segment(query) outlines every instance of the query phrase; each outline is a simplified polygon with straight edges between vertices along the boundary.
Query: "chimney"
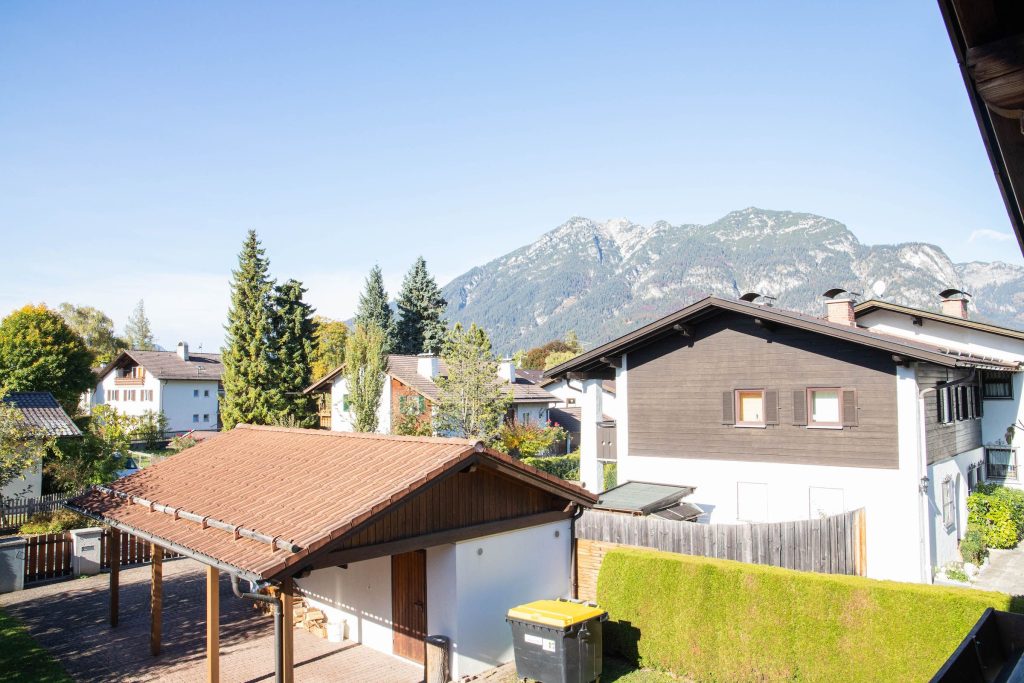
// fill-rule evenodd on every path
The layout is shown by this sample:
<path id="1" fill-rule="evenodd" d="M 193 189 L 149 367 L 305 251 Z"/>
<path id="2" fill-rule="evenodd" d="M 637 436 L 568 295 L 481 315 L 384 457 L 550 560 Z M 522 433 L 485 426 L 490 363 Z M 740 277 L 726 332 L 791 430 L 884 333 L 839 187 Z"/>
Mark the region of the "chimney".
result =
<path id="1" fill-rule="evenodd" d="M 964 319 L 968 319 L 968 305 L 970 294 L 956 289 L 947 289 L 940 293 L 941 303 L 941 311 L 944 315 Z"/>
<path id="2" fill-rule="evenodd" d="M 177 355 L 184 361 L 189 361 L 189 348 L 187 342 L 180 341 L 177 346 Z"/>
<path id="3" fill-rule="evenodd" d="M 439 375 L 439 358 L 435 354 L 429 353 L 422 353 L 417 355 L 417 372 L 419 375 L 432 380 Z"/>
<path id="4" fill-rule="evenodd" d="M 826 317 L 829 322 L 849 326 L 856 326 L 856 322 L 854 308 L 856 301 L 855 299 L 856 293 L 842 289 L 837 288 L 829 290 L 822 295 L 828 299 L 826 303 Z"/>
<path id="5" fill-rule="evenodd" d="M 507 383 L 515 383 L 516 379 L 516 368 L 514 360 L 510 357 L 506 357 L 499 362 L 499 366 L 498 373 L 500 378 Z"/>

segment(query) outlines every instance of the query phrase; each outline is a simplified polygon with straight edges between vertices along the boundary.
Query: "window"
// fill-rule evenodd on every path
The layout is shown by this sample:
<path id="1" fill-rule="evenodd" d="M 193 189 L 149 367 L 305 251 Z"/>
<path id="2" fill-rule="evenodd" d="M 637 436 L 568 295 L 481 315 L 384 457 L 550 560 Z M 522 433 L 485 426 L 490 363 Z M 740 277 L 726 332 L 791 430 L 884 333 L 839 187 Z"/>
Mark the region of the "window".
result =
<path id="1" fill-rule="evenodd" d="M 982 375 L 982 394 L 984 399 L 1013 399 L 1012 380 L 1012 374 L 1008 372 L 998 371 L 984 371 Z"/>
<path id="2" fill-rule="evenodd" d="M 737 520 L 751 522 L 766 522 L 768 518 L 767 484 L 760 483 L 737 482 Z"/>
<path id="3" fill-rule="evenodd" d="M 351 408 L 349 400 L 349 395 L 346 393 L 342 398 L 342 411 L 347 413 L 351 411 Z"/>
<path id="4" fill-rule="evenodd" d="M 842 427 L 842 415 L 840 395 L 841 391 L 837 388 L 813 388 L 807 390 L 807 394 L 809 421 L 808 426 L 821 426 Z"/>
<path id="5" fill-rule="evenodd" d="M 763 426 L 765 422 L 764 401 L 764 390 L 739 390 L 735 392 L 736 398 L 736 424 L 740 426 Z"/>
<path id="6" fill-rule="evenodd" d="M 952 477 L 948 477 L 941 483 L 942 513 L 943 524 L 947 529 L 951 529 L 955 524 L 955 482 Z"/>
<path id="7" fill-rule="evenodd" d="M 531 413 L 527 412 L 523 412 L 521 418 L 522 416 L 522 423 L 525 425 L 529 425 L 531 421 Z"/>
<path id="8" fill-rule="evenodd" d="M 1006 447 L 985 447 L 986 479 L 1017 479 L 1016 460 L 1016 449 L 1007 445 Z"/>
<path id="9" fill-rule="evenodd" d="M 203 422 L 209 422 L 209 414 L 203 414 Z"/>
<path id="10" fill-rule="evenodd" d="M 977 462 L 969 465 L 967 473 L 968 485 L 968 492 L 973 492 L 979 483 L 979 479 L 981 463 Z"/>
<path id="11" fill-rule="evenodd" d="M 946 424 L 953 421 L 952 398 L 951 387 L 944 387 L 937 390 L 936 403 L 937 401 L 937 419 L 940 424 Z"/>
<path id="12" fill-rule="evenodd" d="M 210 393 L 208 389 L 206 389 L 205 391 L 204 389 L 203 396 L 205 397 L 209 397 Z"/>
<path id="13" fill-rule="evenodd" d="M 109 392 L 110 396 L 109 397 L 111 401 L 118 401 L 119 399 L 119 390 L 112 390 Z"/>
<path id="14" fill-rule="evenodd" d="M 426 407 L 424 397 L 413 395 L 399 396 L 399 412 L 403 415 L 412 415 L 416 416 L 421 415 L 425 412 Z"/>
<path id="15" fill-rule="evenodd" d="M 199 391 L 198 389 L 194 389 L 193 392 L 193 397 L 199 397 Z"/>
<path id="16" fill-rule="evenodd" d="M 193 414 L 192 419 L 193 423 L 198 423 L 199 421 L 199 414 Z"/>

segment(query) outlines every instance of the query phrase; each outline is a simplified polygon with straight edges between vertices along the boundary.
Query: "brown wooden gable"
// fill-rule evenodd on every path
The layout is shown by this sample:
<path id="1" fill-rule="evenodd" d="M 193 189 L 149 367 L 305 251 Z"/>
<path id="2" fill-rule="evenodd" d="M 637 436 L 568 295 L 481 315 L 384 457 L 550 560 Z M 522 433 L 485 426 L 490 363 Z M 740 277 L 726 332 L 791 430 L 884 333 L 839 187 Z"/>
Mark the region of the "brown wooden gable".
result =
<path id="1" fill-rule="evenodd" d="M 570 517 L 569 501 L 565 498 L 497 470 L 485 462 L 460 472 L 454 473 L 411 497 L 408 501 L 390 508 L 344 538 L 324 557 L 315 562 L 314 566 L 327 566 L 457 541 Z"/>

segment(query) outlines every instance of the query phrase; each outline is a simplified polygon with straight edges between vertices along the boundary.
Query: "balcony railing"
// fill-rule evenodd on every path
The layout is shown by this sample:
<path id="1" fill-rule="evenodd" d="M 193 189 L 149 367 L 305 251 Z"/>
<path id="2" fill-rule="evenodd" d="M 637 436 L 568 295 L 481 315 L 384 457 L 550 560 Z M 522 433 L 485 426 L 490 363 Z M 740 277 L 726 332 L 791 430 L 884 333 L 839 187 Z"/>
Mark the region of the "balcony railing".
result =
<path id="1" fill-rule="evenodd" d="M 115 385 L 120 386 L 137 386 L 144 385 L 145 381 L 145 377 L 115 377 Z"/>

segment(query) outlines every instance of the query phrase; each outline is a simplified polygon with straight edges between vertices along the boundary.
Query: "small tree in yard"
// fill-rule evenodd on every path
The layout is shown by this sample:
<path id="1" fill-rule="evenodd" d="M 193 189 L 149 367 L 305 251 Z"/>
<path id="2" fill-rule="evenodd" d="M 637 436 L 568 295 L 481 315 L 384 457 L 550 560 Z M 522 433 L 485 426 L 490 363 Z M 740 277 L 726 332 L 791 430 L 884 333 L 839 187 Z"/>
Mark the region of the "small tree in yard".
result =
<path id="1" fill-rule="evenodd" d="M 96 384 L 91 368 L 94 358 L 82 339 L 72 330 L 61 316 L 44 305 L 28 305 L 10 314 L 0 322 L 0 392 L 27 391 L 50 391 L 69 415 L 76 415 L 81 394 Z"/>
<path id="2" fill-rule="evenodd" d="M 386 339 L 380 327 L 372 323 L 366 326 L 357 323 L 353 332 L 348 336 L 345 354 L 345 375 L 349 403 L 355 415 L 354 429 L 358 432 L 375 432 L 378 427 L 378 412 L 387 368 Z"/>
<path id="3" fill-rule="evenodd" d="M 152 350 L 156 348 L 150 322 L 145 312 L 144 301 L 140 299 L 125 325 L 125 337 L 129 348 L 141 350 Z"/>
<path id="4" fill-rule="evenodd" d="M 24 476 L 24 472 L 33 467 L 40 467 L 42 459 L 54 442 L 44 431 L 27 423 L 21 411 L 16 407 L 0 400 L 0 489 Z M 33 494 L 39 495 L 42 491 L 34 491 Z"/>
<path id="5" fill-rule="evenodd" d="M 438 433 L 457 437 L 474 438 L 490 443 L 497 437 L 512 401 L 512 393 L 504 388 L 498 376 L 498 363 L 493 353 L 490 341 L 485 331 L 473 324 L 466 330 L 458 323 L 450 332 L 442 354 L 448 369 L 448 375 L 437 380 L 440 393 L 435 409 L 434 426 Z"/>
<path id="6" fill-rule="evenodd" d="M 122 413 L 107 405 L 98 405 L 93 407 L 92 413 L 85 423 L 82 438 L 62 439 L 56 443 L 55 456 L 47 467 L 47 471 L 54 479 L 59 488 L 66 490 L 77 490 L 91 484 L 102 484 L 112 481 L 128 455 L 132 441 L 140 431 L 141 418 Z"/>
<path id="7" fill-rule="evenodd" d="M 494 444 L 495 449 L 518 458 L 536 457 L 547 454 L 548 450 L 556 443 L 566 438 L 566 431 L 557 424 L 549 422 L 545 425 L 523 423 L 516 420 L 510 420 L 503 425 Z"/>

